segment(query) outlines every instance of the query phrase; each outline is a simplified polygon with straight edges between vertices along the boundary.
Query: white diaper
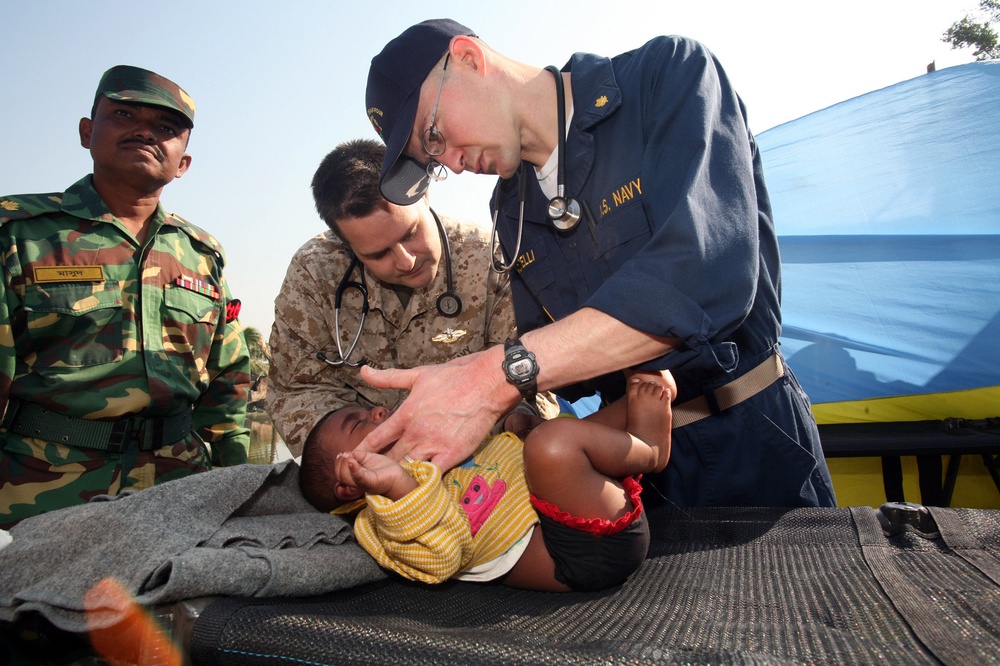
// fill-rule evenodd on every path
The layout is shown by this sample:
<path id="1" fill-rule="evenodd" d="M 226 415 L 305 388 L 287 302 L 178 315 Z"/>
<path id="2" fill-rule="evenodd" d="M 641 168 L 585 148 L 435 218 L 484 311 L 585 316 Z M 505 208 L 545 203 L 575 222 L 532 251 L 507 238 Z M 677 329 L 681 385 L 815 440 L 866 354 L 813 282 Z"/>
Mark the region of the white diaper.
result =
<path id="1" fill-rule="evenodd" d="M 508 573 L 515 565 L 527 547 L 535 526 L 532 526 L 519 540 L 500 556 L 465 570 L 452 577 L 455 579 L 473 582 L 482 582 L 494 580 Z"/>

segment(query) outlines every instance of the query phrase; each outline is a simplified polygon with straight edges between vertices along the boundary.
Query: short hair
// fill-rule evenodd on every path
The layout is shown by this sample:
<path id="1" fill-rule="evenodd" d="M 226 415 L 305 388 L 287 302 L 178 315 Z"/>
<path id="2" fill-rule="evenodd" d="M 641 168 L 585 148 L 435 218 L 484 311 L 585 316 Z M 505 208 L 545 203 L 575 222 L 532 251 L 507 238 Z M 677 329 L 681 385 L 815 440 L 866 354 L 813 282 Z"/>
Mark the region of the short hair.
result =
<path id="1" fill-rule="evenodd" d="M 333 493 L 336 481 L 333 473 L 336 460 L 336 453 L 331 451 L 321 440 L 320 434 L 324 424 L 336 409 L 322 417 L 308 436 L 303 447 L 299 473 L 299 488 L 304 498 L 319 511 L 330 512 L 342 504 Z"/>
<path id="2" fill-rule="evenodd" d="M 323 159 L 312 180 L 312 191 L 317 211 L 326 224 L 339 236 L 338 220 L 366 217 L 377 210 L 388 210 L 388 203 L 381 195 L 378 184 L 385 148 L 382 143 L 369 139 L 357 139 L 340 144 Z"/>

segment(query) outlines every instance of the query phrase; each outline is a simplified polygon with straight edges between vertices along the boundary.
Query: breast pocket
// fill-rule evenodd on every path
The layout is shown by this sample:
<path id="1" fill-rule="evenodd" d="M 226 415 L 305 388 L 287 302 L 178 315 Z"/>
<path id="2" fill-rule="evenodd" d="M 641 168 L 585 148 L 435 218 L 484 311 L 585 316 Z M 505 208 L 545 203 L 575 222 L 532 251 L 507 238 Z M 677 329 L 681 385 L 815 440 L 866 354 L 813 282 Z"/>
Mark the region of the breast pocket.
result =
<path id="1" fill-rule="evenodd" d="M 614 211 L 600 220 L 595 231 L 596 241 L 596 258 L 602 258 L 610 254 L 623 254 L 630 256 L 649 241 L 651 234 L 651 228 L 643 206 L 639 200 L 635 200 Z"/>
<path id="2" fill-rule="evenodd" d="M 522 253 L 514 265 L 514 269 L 527 286 L 529 290 L 537 296 L 544 295 L 554 282 L 554 276 L 551 265 L 547 258 L 546 248 L 543 242 L 539 243 Z"/>
<path id="3" fill-rule="evenodd" d="M 219 301 L 183 288 L 167 285 L 164 290 L 164 307 L 162 320 L 163 338 L 163 348 L 168 357 L 176 364 L 189 370 L 197 370 L 199 375 L 206 375 L 206 364 L 210 353 L 220 316 L 221 305 Z"/>
<path id="4" fill-rule="evenodd" d="M 36 356 L 35 367 L 82 367 L 120 361 L 123 355 L 123 321 L 124 317 L 121 288 L 116 280 L 100 283 L 36 283 L 26 286 L 24 304 L 27 315 L 28 336 L 32 342 Z"/>
<path id="5" fill-rule="evenodd" d="M 585 300 L 587 283 L 584 274 L 593 260 L 574 253 L 579 253 L 575 244 L 568 249 L 561 248 L 556 244 L 568 242 L 561 239 L 545 238 L 535 242 L 531 248 L 522 254 L 526 261 L 520 262 L 515 268 L 524 285 L 534 298 L 540 308 L 538 325 L 561 319 L 576 311 Z M 523 316 L 519 314 L 519 325 L 525 324 Z M 516 306 L 515 310 L 525 311 L 521 306 Z M 515 302 L 520 297 L 515 289 Z"/>
<path id="6" fill-rule="evenodd" d="M 551 239 L 538 239 L 531 248 L 522 253 L 514 268 L 524 285 L 544 312 L 545 318 L 558 319 L 575 310 L 577 306 L 576 296 L 568 287 L 572 286 L 572 280 L 563 275 L 561 280 L 557 280 L 550 257 L 558 257 L 558 251 L 550 245 Z"/>

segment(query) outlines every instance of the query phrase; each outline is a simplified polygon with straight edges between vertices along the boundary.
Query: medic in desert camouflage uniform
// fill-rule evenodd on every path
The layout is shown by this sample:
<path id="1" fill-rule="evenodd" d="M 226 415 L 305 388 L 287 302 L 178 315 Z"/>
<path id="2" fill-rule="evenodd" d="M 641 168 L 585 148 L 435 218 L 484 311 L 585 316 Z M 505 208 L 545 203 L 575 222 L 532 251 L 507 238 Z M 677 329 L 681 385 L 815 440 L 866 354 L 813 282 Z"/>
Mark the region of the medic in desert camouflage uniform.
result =
<path id="1" fill-rule="evenodd" d="M 448 258 L 427 200 L 406 208 L 386 202 L 376 188 L 385 146 L 374 140 L 354 140 L 340 145 L 323 160 L 311 183 L 318 212 L 331 228 L 306 242 L 293 256 L 275 306 L 275 319 L 270 338 L 271 358 L 266 408 L 293 455 L 300 455 L 307 438 L 327 415 L 347 405 L 396 407 L 406 396 L 403 390 L 374 388 L 361 379 L 357 367 L 327 364 L 317 357 L 317 351 L 336 363 L 340 360 L 336 340 L 335 293 L 352 263 L 352 245 L 361 262 L 348 279 L 358 282 L 365 271 L 370 309 L 350 362 L 364 361 L 375 367 L 410 367 L 449 360 L 499 344 L 516 332 L 508 278 L 490 270 L 489 230 L 444 215 L 440 217 L 451 251 L 452 285 L 447 282 Z M 340 316 L 340 343 L 345 355 L 359 329 L 363 299 L 357 288 L 344 291 Z M 445 316 L 436 306 L 439 297 L 452 289 L 463 305 L 456 316 Z M 547 418 L 559 413 L 553 395 L 546 393 L 538 397 L 536 409 Z"/>

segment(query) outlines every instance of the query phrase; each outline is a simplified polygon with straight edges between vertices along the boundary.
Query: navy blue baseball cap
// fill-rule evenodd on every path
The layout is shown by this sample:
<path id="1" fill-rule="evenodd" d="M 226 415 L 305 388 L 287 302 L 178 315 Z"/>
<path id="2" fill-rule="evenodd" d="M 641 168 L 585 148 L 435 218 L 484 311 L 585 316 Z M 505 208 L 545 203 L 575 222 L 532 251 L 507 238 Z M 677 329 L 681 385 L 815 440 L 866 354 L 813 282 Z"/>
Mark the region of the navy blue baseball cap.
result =
<path id="1" fill-rule="evenodd" d="M 452 38 L 456 36 L 476 36 L 472 30 L 450 19 L 433 19 L 416 24 L 388 43 L 381 52 L 372 59 L 368 79 L 366 97 L 367 115 L 375 130 L 387 146 L 379 181 L 380 193 L 389 201 L 398 205 L 409 205 L 421 199 L 426 191 L 429 181 L 425 165 L 402 154 L 412 132 L 421 85 L 447 51 Z"/>

